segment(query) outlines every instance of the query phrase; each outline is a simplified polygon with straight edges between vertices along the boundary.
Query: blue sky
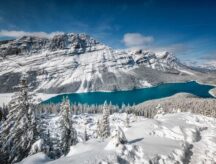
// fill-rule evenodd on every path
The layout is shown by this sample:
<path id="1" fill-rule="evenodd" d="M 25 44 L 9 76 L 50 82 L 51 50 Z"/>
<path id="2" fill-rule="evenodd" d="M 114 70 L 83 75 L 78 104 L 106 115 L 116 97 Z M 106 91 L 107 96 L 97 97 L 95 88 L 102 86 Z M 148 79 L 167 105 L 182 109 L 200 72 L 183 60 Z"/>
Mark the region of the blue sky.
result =
<path id="1" fill-rule="evenodd" d="M 25 34 L 46 34 L 58 32 L 65 32 L 86 33 L 94 37 L 100 41 L 114 48 L 129 48 L 138 47 L 146 49 L 161 50 L 168 50 L 173 52 L 181 59 L 195 61 L 208 61 L 216 60 L 216 0 L 138 0 L 83 0 L 25 0 L 0 0 L 0 40 L 7 39 L 13 37 L 18 37 Z"/>

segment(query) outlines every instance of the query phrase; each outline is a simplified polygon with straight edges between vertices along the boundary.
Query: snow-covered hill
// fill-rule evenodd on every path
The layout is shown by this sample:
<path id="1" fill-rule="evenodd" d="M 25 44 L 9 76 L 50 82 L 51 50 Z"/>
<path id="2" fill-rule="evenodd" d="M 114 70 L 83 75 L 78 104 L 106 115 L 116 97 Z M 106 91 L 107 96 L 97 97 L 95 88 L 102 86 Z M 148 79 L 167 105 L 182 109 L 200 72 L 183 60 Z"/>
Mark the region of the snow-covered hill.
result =
<path id="1" fill-rule="evenodd" d="M 125 121 L 126 115 L 123 113 L 116 113 L 110 116 L 111 130 L 112 132 L 118 125 L 122 128 L 126 136 L 128 143 L 121 145 L 115 145 L 114 139 L 111 137 L 105 140 L 99 139 L 95 139 L 96 127 L 96 122 L 102 115 L 91 115 L 83 114 L 74 116 L 75 126 L 78 131 L 78 135 L 81 139 L 84 132 L 84 128 L 87 127 L 87 133 L 91 139 L 86 142 L 81 142 L 74 146 L 71 146 L 69 154 L 65 157 L 62 157 L 56 160 L 52 160 L 42 153 L 38 153 L 28 157 L 21 162 L 21 164 L 60 163 L 86 164 L 103 163 L 117 163 L 146 164 L 150 163 L 154 164 L 161 163 L 189 163 L 193 164 L 202 163 L 216 163 L 216 144 L 215 140 L 216 126 L 216 120 L 213 118 L 187 113 L 160 114 L 156 115 L 154 119 L 149 119 L 132 115 L 129 115 L 130 126 L 128 129 L 125 125 Z M 49 124 L 49 128 L 52 133 L 58 133 L 58 117 L 52 117 L 47 121 Z"/>
<path id="2" fill-rule="evenodd" d="M 0 93 L 13 92 L 18 84 L 19 80 L 23 73 L 28 73 L 28 80 L 33 90 L 40 92 L 52 93 L 75 92 L 81 92 L 105 90 L 107 91 L 118 90 L 125 90 L 137 88 L 146 87 L 164 82 L 170 82 L 192 80 L 197 80 L 199 73 L 180 63 L 174 55 L 168 52 L 158 52 L 156 53 L 148 51 L 136 50 L 132 51 L 128 50 L 115 50 L 99 42 L 87 35 L 83 34 L 76 34 L 70 33 L 66 34 L 56 35 L 51 38 L 43 38 L 26 36 L 15 40 L 0 42 Z"/>

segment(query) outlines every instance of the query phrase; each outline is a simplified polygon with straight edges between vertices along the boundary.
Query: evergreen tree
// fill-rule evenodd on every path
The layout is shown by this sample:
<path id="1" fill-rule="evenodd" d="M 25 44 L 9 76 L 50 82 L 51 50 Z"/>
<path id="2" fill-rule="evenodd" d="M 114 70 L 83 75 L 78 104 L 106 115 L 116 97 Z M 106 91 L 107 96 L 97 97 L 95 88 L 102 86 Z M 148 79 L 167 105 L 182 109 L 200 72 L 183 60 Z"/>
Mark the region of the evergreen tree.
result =
<path id="1" fill-rule="evenodd" d="M 126 110 L 126 106 L 124 102 L 123 102 L 121 106 L 121 108 L 120 112 L 124 112 Z"/>
<path id="2" fill-rule="evenodd" d="M 85 127 L 84 134 L 84 138 L 83 136 L 84 140 L 84 141 L 88 141 L 89 140 L 88 135 Z"/>
<path id="3" fill-rule="evenodd" d="M 122 129 L 118 126 L 114 133 L 113 137 L 112 135 L 112 140 L 114 144 L 116 144 L 117 147 L 119 144 L 124 144 L 128 142 L 124 133 Z"/>
<path id="4" fill-rule="evenodd" d="M 130 126 L 130 122 L 127 112 L 126 114 L 125 125 L 128 129 Z"/>
<path id="5" fill-rule="evenodd" d="M 53 143 L 52 139 L 50 135 L 50 131 L 48 129 L 47 133 L 45 133 L 44 137 L 44 141 L 43 150 L 47 155 L 48 156 L 52 159 L 55 159 L 56 157 L 56 156 Z"/>
<path id="6" fill-rule="evenodd" d="M 35 110 L 33 105 L 33 101 L 32 97 L 28 94 L 28 87 L 26 78 L 25 77 L 21 79 L 21 83 L 19 87 L 19 92 L 15 94 L 9 104 L 9 115 L 8 113 L 7 118 L 4 122 L 2 126 L 0 134 L 1 134 L 0 139 L 0 161 L 3 163 L 12 163 L 20 161 L 25 157 L 27 156 L 30 150 L 32 145 L 36 139 L 37 135 L 38 135 L 36 125 L 36 121 Z"/>
<path id="7" fill-rule="evenodd" d="M 60 124 L 62 132 L 61 137 L 61 146 L 63 154 L 65 155 L 69 152 L 70 148 L 71 145 L 75 145 L 77 142 L 77 133 L 75 129 L 73 127 L 72 117 L 70 107 L 70 103 L 68 98 L 64 99 L 61 105 L 60 113 L 61 121 L 60 119 Z"/>
<path id="8" fill-rule="evenodd" d="M 97 126 L 96 133 L 98 138 L 101 137 L 101 127 L 99 119 L 96 124 Z"/>
<path id="9" fill-rule="evenodd" d="M 8 106 L 3 103 L 3 105 L 4 106 L 0 107 L 0 113 L 1 117 L 0 115 L 0 121 L 5 121 L 7 119 L 8 111 Z"/>
<path id="10" fill-rule="evenodd" d="M 110 130 L 109 119 L 110 111 L 106 102 L 106 100 L 103 107 L 103 114 L 102 119 L 100 123 L 100 137 L 105 138 L 109 137 L 110 135 Z"/>
<path id="11" fill-rule="evenodd" d="M 3 108 L 0 107 L 0 122 L 3 120 Z M 0 124 L 1 124 L 2 123 L 0 123 Z"/>

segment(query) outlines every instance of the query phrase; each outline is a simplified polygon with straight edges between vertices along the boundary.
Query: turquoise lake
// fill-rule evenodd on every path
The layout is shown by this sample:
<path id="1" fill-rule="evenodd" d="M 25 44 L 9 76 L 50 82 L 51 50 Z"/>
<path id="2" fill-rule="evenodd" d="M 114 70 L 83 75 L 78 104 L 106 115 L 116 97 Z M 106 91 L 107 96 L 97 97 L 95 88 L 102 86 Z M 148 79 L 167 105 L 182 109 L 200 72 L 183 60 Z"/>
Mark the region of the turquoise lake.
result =
<path id="1" fill-rule="evenodd" d="M 122 104 L 123 103 L 133 105 L 131 104 L 136 104 L 149 100 L 167 97 L 173 95 L 177 93 L 184 92 L 193 94 L 203 98 L 212 98 L 213 96 L 208 93 L 210 89 L 215 88 L 212 86 L 206 85 L 202 85 L 192 81 L 193 82 L 177 83 L 168 83 L 159 85 L 154 87 L 139 89 L 127 91 L 104 92 L 98 92 L 80 93 L 76 93 L 64 94 L 56 96 L 45 101 L 42 103 L 60 103 L 64 97 L 68 96 L 68 97 L 72 103 L 93 104 L 103 104 L 106 99 L 107 101 L 108 102 L 113 102 L 111 103 L 117 105 L 121 106 Z"/>

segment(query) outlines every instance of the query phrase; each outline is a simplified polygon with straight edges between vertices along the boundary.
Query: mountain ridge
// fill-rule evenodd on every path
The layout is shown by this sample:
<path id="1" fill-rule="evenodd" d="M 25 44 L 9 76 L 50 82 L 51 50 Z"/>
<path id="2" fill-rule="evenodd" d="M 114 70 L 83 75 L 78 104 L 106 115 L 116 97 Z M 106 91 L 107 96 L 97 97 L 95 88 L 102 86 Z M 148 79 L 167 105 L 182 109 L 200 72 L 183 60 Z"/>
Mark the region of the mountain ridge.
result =
<path id="1" fill-rule="evenodd" d="M 191 80 L 197 80 L 201 73 L 181 63 L 173 54 L 166 51 L 162 52 L 157 52 L 145 51 L 140 49 L 134 50 L 115 50 L 99 42 L 88 35 L 84 34 L 65 33 L 56 35 L 50 38 L 44 38 L 32 36 L 26 36 L 0 44 L 0 92 L 13 92 L 18 84 L 19 80 L 23 73 L 27 73 L 30 86 L 33 91 L 49 93 L 78 92 L 127 90 L 137 88 L 147 87 L 161 83 L 172 82 L 181 82 Z"/>

